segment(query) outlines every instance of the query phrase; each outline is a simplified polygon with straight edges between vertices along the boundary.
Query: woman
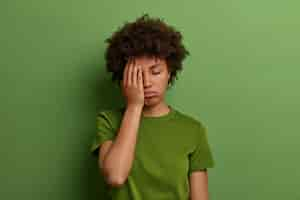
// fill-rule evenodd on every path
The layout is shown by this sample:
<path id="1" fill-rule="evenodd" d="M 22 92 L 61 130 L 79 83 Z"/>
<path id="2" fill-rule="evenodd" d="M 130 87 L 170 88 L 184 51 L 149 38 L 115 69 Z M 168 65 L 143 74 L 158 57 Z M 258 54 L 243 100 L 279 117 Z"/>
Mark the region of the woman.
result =
<path id="1" fill-rule="evenodd" d="M 174 82 L 178 71 L 182 69 L 182 61 L 189 53 L 182 44 L 182 35 L 172 27 L 166 24 L 162 20 L 151 18 L 146 14 L 131 23 L 127 23 L 107 40 L 109 44 L 106 53 L 106 62 L 108 71 L 112 72 L 112 81 L 117 80 L 122 89 L 122 93 L 126 101 L 126 106 L 114 109 L 100 111 L 97 116 L 97 126 L 98 130 L 90 149 L 93 154 L 97 156 L 99 167 L 109 187 L 109 193 L 112 200 L 208 200 L 208 181 L 207 168 L 214 167 L 214 162 L 209 144 L 208 144 L 206 128 L 199 120 L 185 114 L 166 103 L 164 98 L 167 90 Z"/>

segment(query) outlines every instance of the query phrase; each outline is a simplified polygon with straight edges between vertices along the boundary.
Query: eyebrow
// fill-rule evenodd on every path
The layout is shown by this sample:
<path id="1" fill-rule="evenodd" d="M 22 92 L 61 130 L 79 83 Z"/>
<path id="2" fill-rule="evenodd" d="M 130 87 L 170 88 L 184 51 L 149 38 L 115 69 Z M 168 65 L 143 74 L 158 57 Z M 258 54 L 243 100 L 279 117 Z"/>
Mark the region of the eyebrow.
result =
<path id="1" fill-rule="evenodd" d="M 155 63 L 157 64 L 153 64 L 153 65 L 149 67 L 151 69 L 159 66 L 161 63 Z"/>

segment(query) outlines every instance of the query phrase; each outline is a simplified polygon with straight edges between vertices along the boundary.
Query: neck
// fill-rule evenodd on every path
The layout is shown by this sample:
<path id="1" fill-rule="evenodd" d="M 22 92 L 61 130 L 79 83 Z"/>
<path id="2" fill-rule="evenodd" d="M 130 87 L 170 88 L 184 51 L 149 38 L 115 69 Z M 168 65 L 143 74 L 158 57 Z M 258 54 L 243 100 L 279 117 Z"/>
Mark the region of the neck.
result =
<path id="1" fill-rule="evenodd" d="M 170 109 L 166 103 L 164 102 L 162 102 L 158 104 L 153 106 L 144 106 L 143 108 L 142 115 L 145 116 L 160 116 L 166 114 L 170 111 Z"/>

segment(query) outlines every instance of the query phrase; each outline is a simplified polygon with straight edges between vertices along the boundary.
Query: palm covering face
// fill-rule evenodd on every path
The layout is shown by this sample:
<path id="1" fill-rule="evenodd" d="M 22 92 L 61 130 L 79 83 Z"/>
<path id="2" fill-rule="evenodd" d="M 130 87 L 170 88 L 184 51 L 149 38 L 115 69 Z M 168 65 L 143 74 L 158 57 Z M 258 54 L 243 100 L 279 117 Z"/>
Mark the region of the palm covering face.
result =
<path id="1" fill-rule="evenodd" d="M 137 66 L 133 58 L 130 58 L 127 63 L 124 69 L 123 75 L 122 86 L 122 92 L 124 97 L 125 97 L 127 105 L 143 106 L 144 104 L 144 95 L 143 82 L 142 71 L 141 66 Z"/>

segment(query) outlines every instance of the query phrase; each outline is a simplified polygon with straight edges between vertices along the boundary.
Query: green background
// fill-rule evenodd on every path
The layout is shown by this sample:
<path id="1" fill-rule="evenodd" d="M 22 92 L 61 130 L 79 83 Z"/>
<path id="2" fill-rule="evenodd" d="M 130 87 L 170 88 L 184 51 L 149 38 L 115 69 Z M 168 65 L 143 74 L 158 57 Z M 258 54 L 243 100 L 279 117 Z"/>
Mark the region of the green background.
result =
<path id="1" fill-rule="evenodd" d="M 216 161 L 216 168 L 209 170 L 209 187 L 211 200 L 283 200 L 300 200 L 299 118 L 300 110 L 299 76 L 300 28 L 299 1 L 254 0 L 156 1 L 68 1 L 64 0 L 42 1 L 35 0 L 23 1 L 7 1 L 0 2 L 1 24 L 0 68 L 1 102 L 1 144 L 0 196 L 1 200 L 34 200 L 41 199 L 62 200 L 103 199 L 102 180 L 98 173 L 96 159 L 90 156 L 88 149 L 96 130 L 95 119 L 97 109 L 116 107 L 123 102 L 120 92 L 110 81 L 110 75 L 106 73 L 104 66 L 105 39 L 126 21 L 131 21 L 145 13 L 162 18 L 182 32 L 184 39 L 184 43 L 191 54 L 184 62 L 184 70 L 179 75 L 174 87 L 167 94 L 167 101 L 176 108 L 203 121 L 208 127 L 209 139 Z"/>

